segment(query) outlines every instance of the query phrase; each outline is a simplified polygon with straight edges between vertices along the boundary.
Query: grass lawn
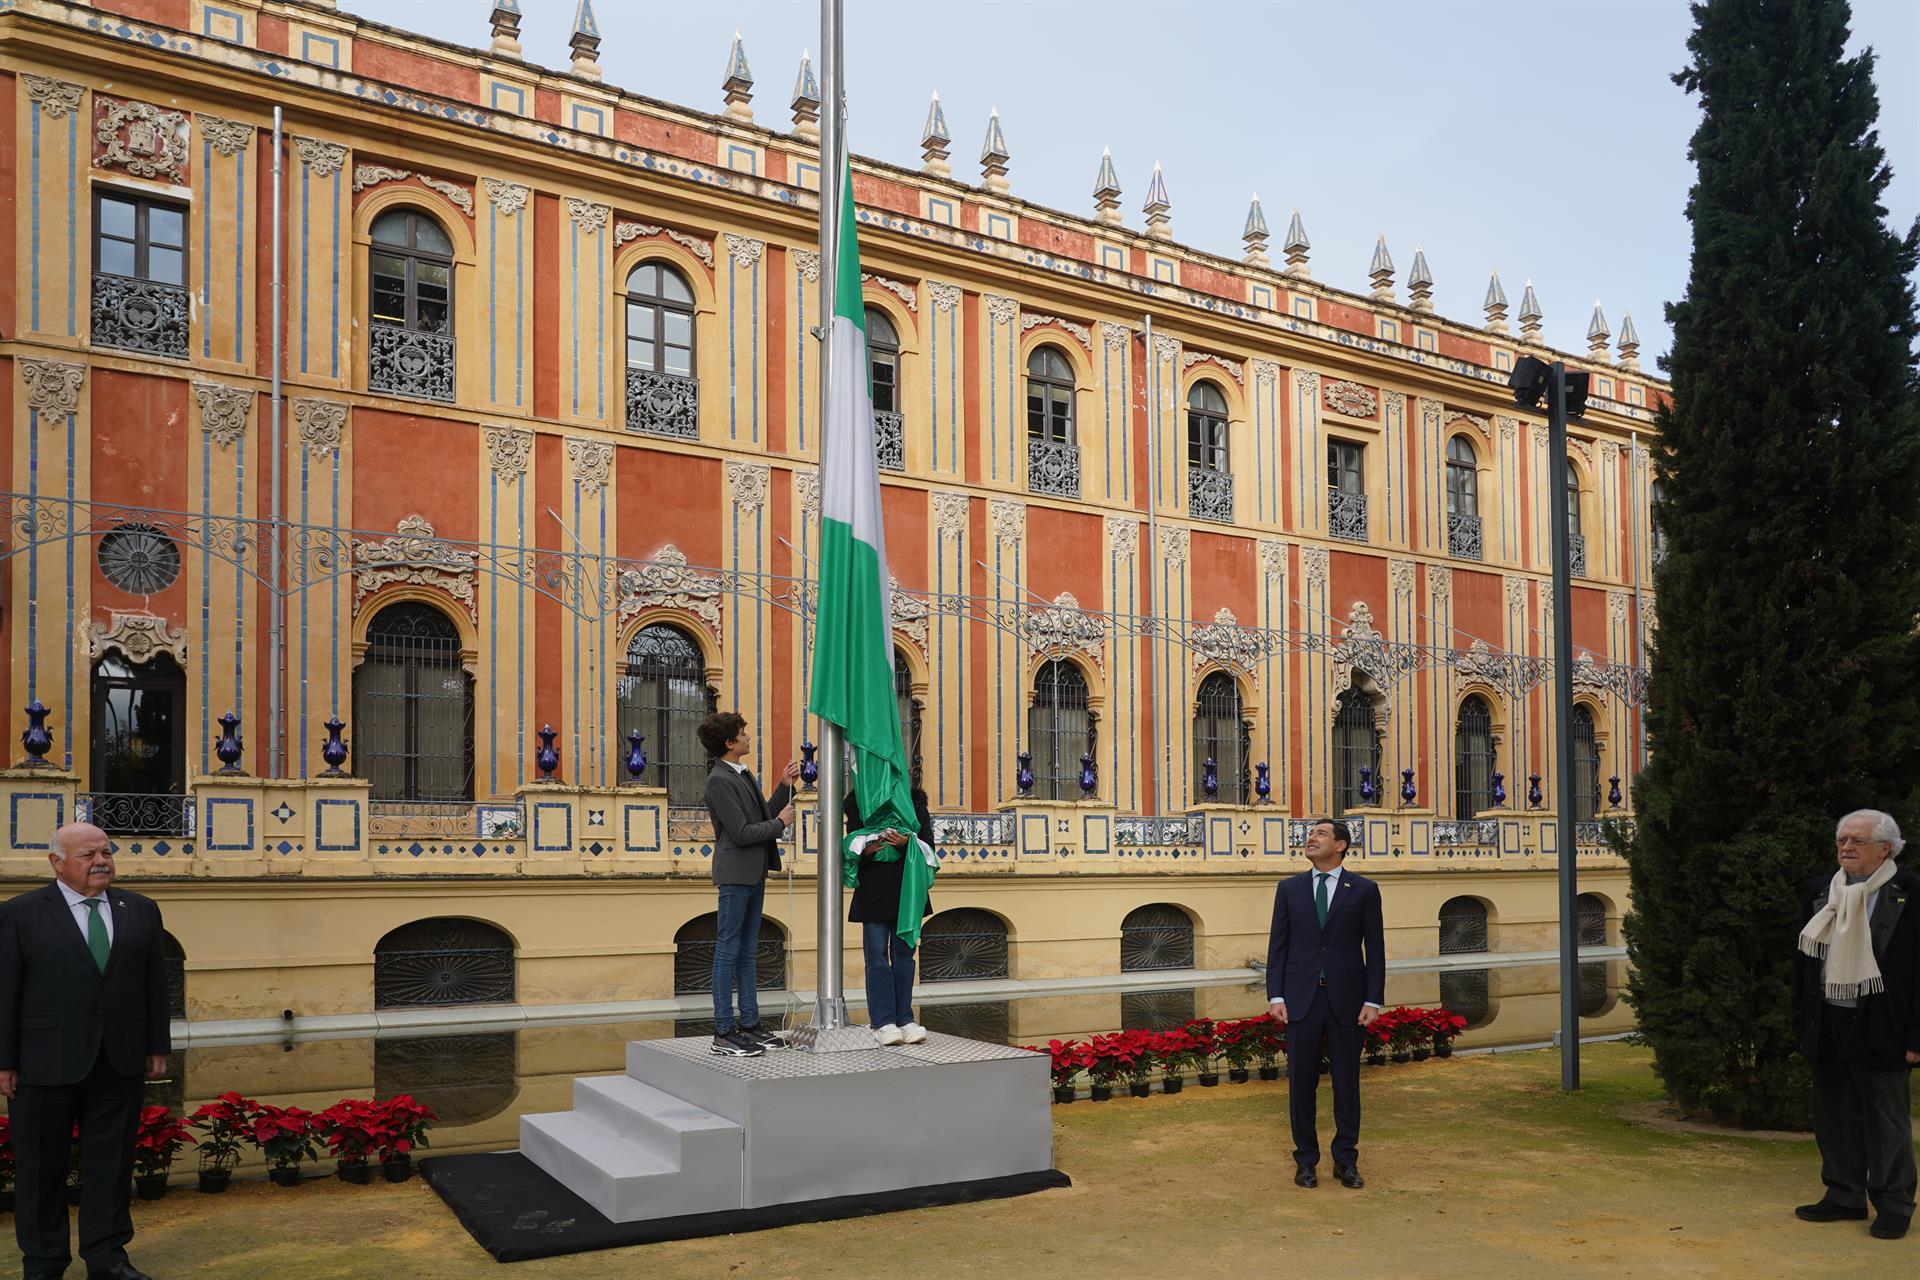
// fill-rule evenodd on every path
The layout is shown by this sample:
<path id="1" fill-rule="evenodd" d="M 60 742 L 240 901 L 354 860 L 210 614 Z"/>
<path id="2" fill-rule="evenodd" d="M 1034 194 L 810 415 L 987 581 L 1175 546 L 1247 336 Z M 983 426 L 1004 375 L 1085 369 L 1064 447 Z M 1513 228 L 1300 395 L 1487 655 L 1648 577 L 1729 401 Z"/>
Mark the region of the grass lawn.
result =
<path id="1" fill-rule="evenodd" d="M 1899 1243 L 1871 1240 L 1863 1223 L 1809 1225 L 1792 1218 L 1792 1205 L 1819 1197 L 1818 1163 L 1811 1137 L 1695 1132 L 1666 1118 L 1647 1050 L 1618 1043 L 1587 1047 L 1582 1093 L 1559 1094 L 1557 1054 L 1541 1051 L 1364 1070 L 1361 1167 L 1369 1186 L 1353 1193 L 1326 1178 L 1314 1192 L 1293 1187 L 1284 1082 L 1195 1088 L 1177 1096 L 1054 1107 L 1057 1162 L 1075 1186 L 1021 1198 L 496 1267 L 425 1185 L 350 1187 L 331 1179 L 288 1190 L 247 1182 L 216 1198 L 177 1190 L 163 1202 L 137 1205 L 133 1261 L 160 1280 L 308 1280 L 377 1277 L 460 1280 L 494 1271 L 513 1280 L 559 1277 L 866 1277 L 893 1270 L 944 1276 L 1134 1275 L 1264 1276 L 1308 1264 L 1319 1274 L 1502 1277 L 1890 1276 L 1920 1271 L 1920 1231 Z M 1322 1085 L 1322 1141 L 1331 1137 L 1330 1098 Z"/>

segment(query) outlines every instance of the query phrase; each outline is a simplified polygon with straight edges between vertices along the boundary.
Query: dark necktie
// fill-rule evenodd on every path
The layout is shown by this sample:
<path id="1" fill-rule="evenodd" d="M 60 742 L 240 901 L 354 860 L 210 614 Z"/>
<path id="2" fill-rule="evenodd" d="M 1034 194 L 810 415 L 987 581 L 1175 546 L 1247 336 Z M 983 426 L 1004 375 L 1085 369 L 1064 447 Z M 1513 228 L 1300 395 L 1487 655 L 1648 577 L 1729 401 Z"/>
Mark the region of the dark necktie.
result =
<path id="1" fill-rule="evenodd" d="M 104 973 L 110 954 L 110 941 L 105 923 L 100 913 L 101 899 L 96 897 L 82 899 L 89 912 L 87 935 L 88 947 L 100 971 Z"/>
<path id="2" fill-rule="evenodd" d="M 1318 922 L 1321 926 L 1325 924 L 1329 910 L 1328 887 L 1330 873 L 1316 872 L 1316 907 Z"/>

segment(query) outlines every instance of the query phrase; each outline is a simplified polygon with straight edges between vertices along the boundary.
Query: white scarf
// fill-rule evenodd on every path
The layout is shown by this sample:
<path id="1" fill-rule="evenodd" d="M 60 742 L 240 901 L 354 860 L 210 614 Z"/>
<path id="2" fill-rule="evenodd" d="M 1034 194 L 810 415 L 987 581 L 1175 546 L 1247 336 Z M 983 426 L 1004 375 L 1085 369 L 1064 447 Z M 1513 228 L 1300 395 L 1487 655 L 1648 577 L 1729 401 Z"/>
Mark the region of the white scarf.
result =
<path id="1" fill-rule="evenodd" d="M 1799 935 L 1799 948 L 1804 954 L 1825 959 L 1825 997 L 1830 1000 L 1852 1000 L 1884 990 L 1884 980 L 1873 954 L 1868 905 L 1869 898 L 1897 874 L 1898 865 L 1889 857 L 1867 880 L 1849 885 L 1844 870 L 1836 870 L 1824 906 L 1812 916 Z"/>

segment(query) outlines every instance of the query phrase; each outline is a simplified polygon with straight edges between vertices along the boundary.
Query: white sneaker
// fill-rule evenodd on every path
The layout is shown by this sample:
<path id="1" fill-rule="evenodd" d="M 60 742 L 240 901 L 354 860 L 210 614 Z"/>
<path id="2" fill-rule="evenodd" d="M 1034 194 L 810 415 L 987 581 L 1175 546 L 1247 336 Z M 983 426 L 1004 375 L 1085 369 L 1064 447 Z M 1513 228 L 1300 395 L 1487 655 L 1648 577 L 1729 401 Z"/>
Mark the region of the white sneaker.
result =
<path id="1" fill-rule="evenodd" d="M 903 1043 L 904 1037 L 902 1029 L 891 1023 L 878 1028 L 874 1033 L 880 1045 L 888 1047 L 897 1046 Z"/>
<path id="2" fill-rule="evenodd" d="M 918 1044 L 924 1042 L 928 1037 L 928 1032 L 924 1027 L 914 1022 L 910 1022 L 900 1029 L 904 1044 Z"/>

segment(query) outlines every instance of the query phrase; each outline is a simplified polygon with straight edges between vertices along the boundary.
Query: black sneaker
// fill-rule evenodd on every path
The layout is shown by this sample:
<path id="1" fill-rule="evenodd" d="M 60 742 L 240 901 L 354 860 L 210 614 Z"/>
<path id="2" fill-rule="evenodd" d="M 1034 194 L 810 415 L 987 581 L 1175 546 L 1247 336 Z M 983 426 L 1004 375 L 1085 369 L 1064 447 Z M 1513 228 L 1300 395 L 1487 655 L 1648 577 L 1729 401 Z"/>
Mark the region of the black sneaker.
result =
<path id="1" fill-rule="evenodd" d="M 710 1052 L 716 1055 L 740 1057 L 762 1056 L 766 1051 L 763 1045 L 757 1040 L 744 1035 L 739 1031 L 716 1034 L 710 1047 Z"/>
<path id="2" fill-rule="evenodd" d="M 739 1027 L 736 1034 L 766 1049 L 780 1049 L 786 1047 L 786 1042 L 763 1024 Z"/>

